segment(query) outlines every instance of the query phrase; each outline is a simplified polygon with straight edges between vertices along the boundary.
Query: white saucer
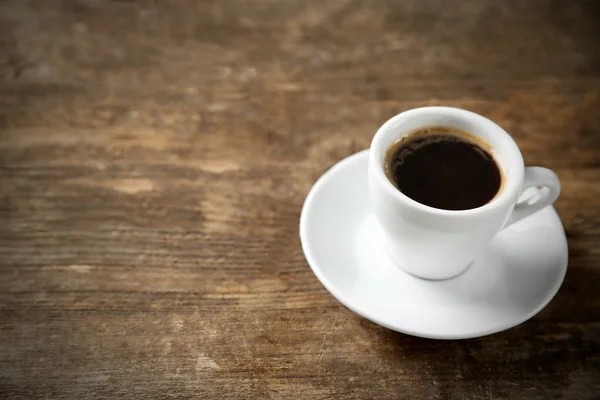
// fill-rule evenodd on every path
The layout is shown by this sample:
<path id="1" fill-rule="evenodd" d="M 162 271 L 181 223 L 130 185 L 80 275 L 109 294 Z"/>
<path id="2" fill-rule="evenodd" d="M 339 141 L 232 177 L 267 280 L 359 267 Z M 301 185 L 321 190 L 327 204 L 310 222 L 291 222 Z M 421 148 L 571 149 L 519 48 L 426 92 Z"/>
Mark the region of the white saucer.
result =
<path id="1" fill-rule="evenodd" d="M 564 280 L 568 258 L 566 237 L 560 220 L 553 207 L 548 207 L 501 232 L 463 274 L 447 281 L 431 281 L 420 279 L 406 273 L 387 259 L 383 246 L 382 234 L 369 207 L 367 174 L 368 149 L 342 160 L 323 175 L 312 188 L 304 203 L 300 221 L 300 233 L 303 249 L 309 264 L 319 280 L 341 303 L 361 316 L 390 329 L 416 336 L 440 339 L 457 339 L 477 337 L 494 333 L 516 326 L 534 316 L 554 297 Z"/>

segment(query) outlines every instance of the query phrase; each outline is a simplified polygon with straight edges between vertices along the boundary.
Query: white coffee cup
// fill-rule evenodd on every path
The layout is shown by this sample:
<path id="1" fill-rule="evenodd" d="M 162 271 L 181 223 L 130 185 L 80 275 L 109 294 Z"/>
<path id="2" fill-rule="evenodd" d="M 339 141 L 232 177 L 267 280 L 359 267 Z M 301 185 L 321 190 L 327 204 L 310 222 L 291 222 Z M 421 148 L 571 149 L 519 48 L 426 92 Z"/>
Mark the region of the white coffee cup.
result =
<path id="1" fill-rule="evenodd" d="M 387 237 L 386 245 L 392 260 L 404 270 L 418 277 L 429 279 L 447 279 L 462 273 L 493 238 L 504 228 L 550 205 L 559 197 L 560 183 L 555 173 L 549 169 L 538 167 L 525 167 L 520 150 L 509 134 L 491 120 L 469 111 L 447 107 L 425 107 L 410 110 L 399 114 L 387 121 L 377 132 L 372 141 L 369 154 L 369 194 L 373 210 L 379 223 Z M 384 165 L 387 150 L 402 138 L 421 128 L 435 126 L 448 127 L 468 132 L 490 145 L 492 154 L 501 169 L 504 181 L 500 192 L 492 201 L 478 208 L 456 211 L 433 208 L 417 202 L 400 192 L 389 180 L 385 173 Z M 532 205 L 529 201 L 517 202 L 522 192 L 528 187 L 545 187 Z"/>

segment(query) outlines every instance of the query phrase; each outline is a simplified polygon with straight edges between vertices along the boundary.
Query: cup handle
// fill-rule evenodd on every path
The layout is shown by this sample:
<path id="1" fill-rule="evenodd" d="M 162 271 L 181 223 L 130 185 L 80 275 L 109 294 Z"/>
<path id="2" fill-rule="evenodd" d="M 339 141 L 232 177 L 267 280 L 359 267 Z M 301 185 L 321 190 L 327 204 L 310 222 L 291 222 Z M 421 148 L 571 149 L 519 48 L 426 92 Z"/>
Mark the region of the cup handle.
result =
<path id="1" fill-rule="evenodd" d="M 515 206 L 507 222 L 504 227 L 505 228 L 526 217 L 554 203 L 560 194 L 560 183 L 558 177 L 552 170 L 541 167 L 525 167 L 524 179 L 521 191 L 522 194 L 526 189 L 533 187 L 544 187 L 549 190 L 537 192 L 539 193 L 531 198 L 519 201 Z"/>

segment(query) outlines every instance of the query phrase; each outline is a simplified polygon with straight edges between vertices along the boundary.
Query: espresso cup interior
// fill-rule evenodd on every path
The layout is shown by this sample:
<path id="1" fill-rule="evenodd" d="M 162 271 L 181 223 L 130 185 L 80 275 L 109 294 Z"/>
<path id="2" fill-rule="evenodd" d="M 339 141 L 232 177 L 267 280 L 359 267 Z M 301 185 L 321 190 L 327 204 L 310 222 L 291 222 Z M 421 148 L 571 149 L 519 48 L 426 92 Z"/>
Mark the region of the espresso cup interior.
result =
<path id="1" fill-rule="evenodd" d="M 487 149 L 493 157 L 502 174 L 503 182 L 498 194 L 490 203 L 497 201 L 505 197 L 511 196 L 516 198 L 522 183 L 524 166 L 522 156 L 514 140 L 498 125 L 486 118 L 474 113 L 464 110 L 446 107 L 425 107 L 404 112 L 391 119 L 382 126 L 374 137 L 371 147 L 371 156 L 377 164 L 377 168 L 390 186 L 395 188 L 385 175 L 384 171 L 386 159 L 386 152 L 399 141 L 415 132 L 424 128 L 435 127 L 443 127 L 465 132 L 487 145 Z"/>

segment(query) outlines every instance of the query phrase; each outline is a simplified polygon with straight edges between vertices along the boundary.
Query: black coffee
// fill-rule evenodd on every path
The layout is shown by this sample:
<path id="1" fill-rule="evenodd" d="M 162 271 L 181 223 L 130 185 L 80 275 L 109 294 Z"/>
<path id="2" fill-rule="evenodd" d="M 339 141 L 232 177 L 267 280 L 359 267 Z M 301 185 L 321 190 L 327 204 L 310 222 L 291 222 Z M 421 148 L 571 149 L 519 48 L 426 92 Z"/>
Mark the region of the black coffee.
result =
<path id="1" fill-rule="evenodd" d="M 452 210 L 464 210 L 476 208 L 485 205 L 493 199 L 501 188 L 502 176 L 498 166 L 489 152 L 475 142 L 468 133 L 442 127 L 432 127 L 415 132 L 390 148 L 386 157 L 386 173 L 391 182 L 405 195 L 422 204 L 439 209 Z"/>

